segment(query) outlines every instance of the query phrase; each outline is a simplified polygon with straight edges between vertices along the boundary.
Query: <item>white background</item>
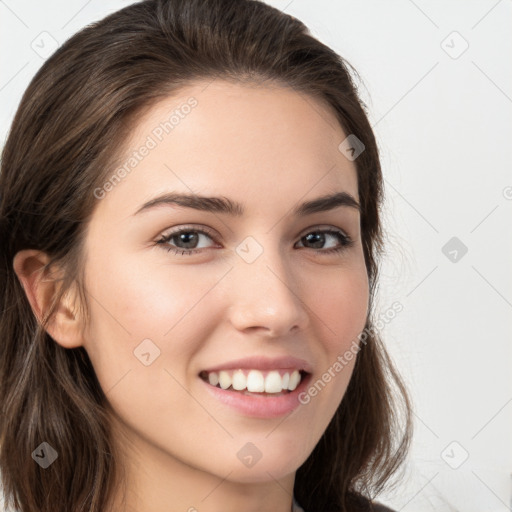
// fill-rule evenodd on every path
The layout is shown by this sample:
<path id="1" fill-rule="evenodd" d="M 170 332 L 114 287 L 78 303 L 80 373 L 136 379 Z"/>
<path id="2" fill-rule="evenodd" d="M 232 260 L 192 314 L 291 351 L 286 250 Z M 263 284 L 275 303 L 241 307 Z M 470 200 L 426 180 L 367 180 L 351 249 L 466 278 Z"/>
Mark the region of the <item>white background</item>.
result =
<path id="1" fill-rule="evenodd" d="M 360 92 L 368 106 L 381 151 L 386 190 L 385 221 L 389 250 L 381 276 L 379 308 L 384 311 L 397 299 L 405 308 L 384 328 L 383 336 L 410 389 L 414 402 L 415 436 L 405 478 L 395 491 L 379 500 L 405 512 L 447 511 L 496 512 L 511 510 L 512 442 L 512 268 L 512 65 L 512 1 L 341 0 L 273 0 L 267 2 L 302 20 L 313 34 L 351 62 L 362 77 Z M 4 141 L 22 93 L 45 59 L 38 55 L 65 41 L 80 28 L 132 2 L 116 0 L 0 0 L 0 141 Z M 457 245 L 441 249 L 455 236 Z M 461 244 L 468 248 L 462 256 Z"/>

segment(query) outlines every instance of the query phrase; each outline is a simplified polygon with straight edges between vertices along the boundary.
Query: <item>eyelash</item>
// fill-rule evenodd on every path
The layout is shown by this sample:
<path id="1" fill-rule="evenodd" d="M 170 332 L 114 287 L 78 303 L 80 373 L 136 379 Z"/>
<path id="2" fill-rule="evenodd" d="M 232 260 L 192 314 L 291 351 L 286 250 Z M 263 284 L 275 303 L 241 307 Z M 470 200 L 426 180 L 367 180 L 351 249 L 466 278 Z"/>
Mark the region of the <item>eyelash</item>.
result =
<path id="1" fill-rule="evenodd" d="M 170 246 L 164 247 L 171 239 L 183 233 L 191 233 L 191 232 L 203 234 L 214 240 L 214 235 L 207 230 L 189 227 L 184 227 L 170 233 L 161 237 L 156 243 L 156 244 L 164 246 L 162 248 L 167 251 L 175 254 L 190 255 L 197 253 L 202 252 L 204 248 L 198 249 L 183 249 Z M 347 235 L 340 230 L 328 229 L 321 229 L 311 228 L 313 229 L 300 238 L 302 239 L 309 234 L 314 233 L 330 234 L 337 237 L 341 244 L 337 247 L 325 250 L 321 249 L 311 249 L 314 251 L 321 254 L 332 254 L 341 252 L 354 244 L 354 241 Z"/>

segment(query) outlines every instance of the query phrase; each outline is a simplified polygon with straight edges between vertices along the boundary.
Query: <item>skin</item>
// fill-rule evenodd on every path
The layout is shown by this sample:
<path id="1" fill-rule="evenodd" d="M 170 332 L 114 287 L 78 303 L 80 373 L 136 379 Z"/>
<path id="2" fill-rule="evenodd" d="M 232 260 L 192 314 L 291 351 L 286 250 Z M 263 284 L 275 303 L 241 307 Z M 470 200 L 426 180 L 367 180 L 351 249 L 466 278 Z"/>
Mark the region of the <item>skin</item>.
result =
<path id="1" fill-rule="evenodd" d="M 158 103 L 139 118 L 125 149 L 127 158 L 175 108 L 193 96 L 199 103 L 140 163 L 97 204 L 87 229 L 85 279 L 90 315 L 87 323 L 76 308 L 78 297 L 67 294 L 47 331 L 65 348 L 84 346 L 92 362 L 100 383 L 116 413 L 115 430 L 127 477 L 126 505 L 116 510 L 156 512 L 198 511 L 203 512 L 290 512 L 295 472 L 312 452 L 344 396 L 355 362 L 355 357 L 306 405 L 302 405 L 290 415 L 272 419 L 250 418 L 209 397 L 198 375 L 202 369 L 237 358 L 258 355 L 272 356 L 293 355 L 311 362 L 314 382 L 348 349 L 365 326 L 369 296 L 358 209 L 345 206 L 299 218 L 289 214 L 296 204 L 338 191 L 346 191 L 358 200 L 356 166 L 337 149 L 346 136 L 333 114 L 324 104 L 282 86 L 235 84 L 216 79 L 213 83 L 199 82 Z M 166 205 L 133 215 L 148 200 L 169 191 L 226 197 L 244 204 L 245 214 L 239 217 Z M 13 264 L 36 314 L 40 316 L 57 285 L 36 271 L 46 260 L 46 255 L 32 250 L 18 253 Z M 194 228 L 210 228 L 214 237 L 199 234 L 200 253 L 189 255 L 174 254 L 155 242 L 173 229 L 192 224 Z M 341 243 L 335 236 L 327 235 L 323 246 L 303 239 L 309 233 L 318 233 L 318 227 L 340 229 L 355 242 L 338 253 L 320 253 Z M 235 248 L 249 235 L 260 245 L 264 252 L 250 265 L 236 253 Z M 143 339 L 151 339 L 161 354 L 147 367 L 133 353 Z M 241 463 L 236 454 L 248 442 L 255 444 L 263 456 L 250 468 Z M 167 246 L 181 244 L 177 236 Z"/>

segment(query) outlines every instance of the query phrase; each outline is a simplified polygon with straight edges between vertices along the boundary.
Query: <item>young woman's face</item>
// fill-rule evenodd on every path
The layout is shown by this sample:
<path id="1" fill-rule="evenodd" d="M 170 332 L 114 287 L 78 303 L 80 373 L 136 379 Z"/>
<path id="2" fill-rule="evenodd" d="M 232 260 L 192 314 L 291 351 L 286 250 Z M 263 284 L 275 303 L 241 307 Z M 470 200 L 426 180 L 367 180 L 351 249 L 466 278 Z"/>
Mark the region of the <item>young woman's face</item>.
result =
<path id="1" fill-rule="evenodd" d="M 153 107 L 134 126 L 128 150 L 112 173 L 127 164 L 104 188 L 93 192 L 99 199 L 88 229 L 86 241 L 85 283 L 91 319 L 83 342 L 101 384 L 128 437 L 124 447 L 146 468 L 192 468 L 237 482 L 261 482 L 293 474 L 314 449 L 344 396 L 356 359 L 343 358 L 365 326 L 368 303 L 368 282 L 361 240 L 359 210 L 346 197 L 358 198 L 356 166 L 337 148 L 348 134 L 344 134 L 332 112 L 313 99 L 286 88 L 240 85 L 217 80 L 190 86 Z M 284 397 L 248 396 L 241 391 L 223 390 L 204 380 L 204 370 L 226 369 L 229 377 L 237 367 L 246 376 L 262 362 L 269 363 L 264 373 L 252 372 L 248 381 L 257 383 L 273 369 L 281 375 L 306 368 L 310 373 L 294 393 Z M 337 193 L 341 201 L 296 213 L 302 204 Z M 219 200 L 172 203 L 170 194 L 195 195 Z M 227 202 L 238 204 L 243 212 L 220 208 Z M 243 364 L 231 363 L 244 358 L 263 358 Z M 280 382 L 274 371 L 266 383 Z M 344 245 L 347 236 L 353 245 Z"/>

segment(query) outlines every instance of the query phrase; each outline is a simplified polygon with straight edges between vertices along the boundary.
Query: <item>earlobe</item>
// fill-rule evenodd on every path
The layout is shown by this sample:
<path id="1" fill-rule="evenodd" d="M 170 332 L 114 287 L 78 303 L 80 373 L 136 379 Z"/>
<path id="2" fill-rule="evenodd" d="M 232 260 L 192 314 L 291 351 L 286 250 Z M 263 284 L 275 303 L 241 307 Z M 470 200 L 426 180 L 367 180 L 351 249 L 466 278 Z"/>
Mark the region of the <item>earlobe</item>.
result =
<path id="1" fill-rule="evenodd" d="M 60 275 L 53 273 L 45 266 L 50 260 L 49 256 L 41 251 L 29 249 L 17 252 L 13 260 L 13 268 L 24 289 L 25 293 L 38 322 L 42 324 L 45 317 L 48 313 L 54 299 L 59 291 L 61 282 Z M 51 318 L 46 325 L 45 329 L 55 341 L 65 348 L 75 348 L 83 344 L 79 314 L 76 310 L 73 298 L 70 290 L 63 295 Z"/>

